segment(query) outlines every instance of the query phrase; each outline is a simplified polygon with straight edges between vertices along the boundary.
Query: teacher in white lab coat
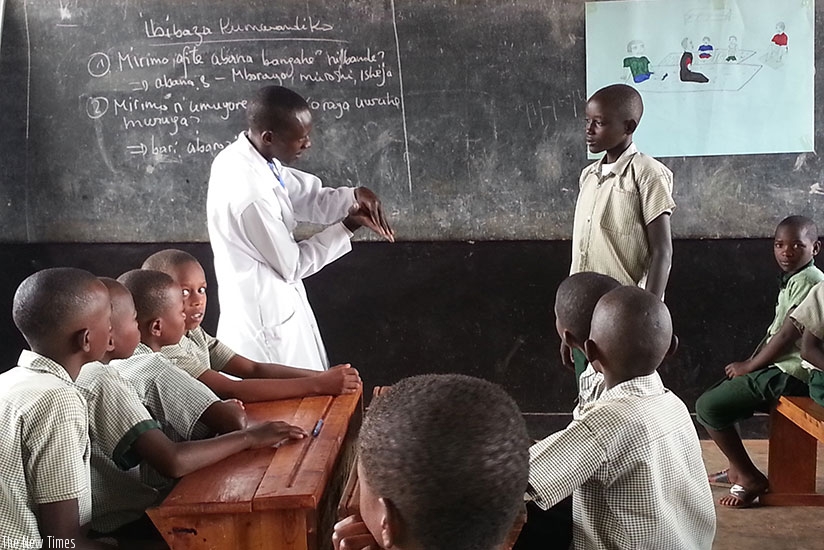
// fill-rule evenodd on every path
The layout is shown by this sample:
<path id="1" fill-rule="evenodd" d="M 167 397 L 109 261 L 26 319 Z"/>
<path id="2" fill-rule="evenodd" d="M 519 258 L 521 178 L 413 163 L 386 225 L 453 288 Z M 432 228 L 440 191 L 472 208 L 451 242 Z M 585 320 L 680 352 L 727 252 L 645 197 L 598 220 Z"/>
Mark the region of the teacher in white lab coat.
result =
<path id="1" fill-rule="evenodd" d="M 311 145 L 312 116 L 308 104 L 299 94 L 281 86 L 268 86 L 259 90 L 246 106 L 248 129 L 216 156 L 212 165 L 207 198 L 208 230 L 214 257 L 220 307 L 217 337 L 238 353 L 254 360 L 319 370 L 329 368 L 329 362 L 302 280 L 351 250 L 350 238 L 359 227 L 365 226 L 389 241 L 395 240 L 377 196 L 367 188 L 323 187 L 320 178 L 290 167 Z M 292 233 L 299 221 L 328 226 L 310 238 L 297 242 Z"/>

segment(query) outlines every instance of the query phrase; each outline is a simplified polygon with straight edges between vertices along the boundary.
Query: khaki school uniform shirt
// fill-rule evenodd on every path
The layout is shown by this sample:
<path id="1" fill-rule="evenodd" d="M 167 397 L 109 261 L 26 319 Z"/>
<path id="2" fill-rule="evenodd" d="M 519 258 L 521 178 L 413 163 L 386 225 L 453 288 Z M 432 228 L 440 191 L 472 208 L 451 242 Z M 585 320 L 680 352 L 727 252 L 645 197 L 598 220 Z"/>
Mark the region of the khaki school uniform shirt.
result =
<path id="1" fill-rule="evenodd" d="M 186 372 L 194 378 L 198 378 L 205 372 L 210 369 L 217 371 L 222 371 L 230 360 L 236 355 L 234 351 L 199 327 L 187 332 L 178 344 L 161 347 L 160 352 L 179 368 Z"/>
<path id="2" fill-rule="evenodd" d="M 121 376 L 133 385 L 142 402 L 155 419 L 159 421 L 164 432 L 170 440 L 177 442 L 204 438 L 212 434 L 207 426 L 198 420 L 208 407 L 220 399 L 205 385 L 171 363 L 163 354 L 154 352 L 142 342 L 137 348 L 134 355 L 128 359 L 111 361 L 110 366 L 116 367 Z M 165 497 L 174 485 L 174 480 L 161 475 L 144 461 L 140 465 L 140 480 L 144 485 L 157 489 L 157 500 Z"/>
<path id="3" fill-rule="evenodd" d="M 77 499 L 80 525 L 90 522 L 92 509 L 89 466 L 90 448 L 86 402 L 64 368 L 52 360 L 30 351 L 23 351 L 18 361 L 18 366 L 0 375 L 0 423 L 4 435 L 0 449 L 0 540 L 11 546 L 30 547 L 40 540 L 37 513 L 39 505 L 68 500 Z"/>
<path id="4" fill-rule="evenodd" d="M 579 180 L 580 190 L 575 211 L 572 242 L 572 261 L 571 274 L 589 271 L 611 276 L 623 284 L 644 285 L 649 268 L 651 257 L 647 236 L 646 226 L 664 213 L 671 213 L 676 206 L 672 197 L 673 183 L 672 172 L 660 162 L 639 152 L 632 143 L 604 176 L 601 170 L 605 157 L 584 169 Z"/>
<path id="5" fill-rule="evenodd" d="M 83 366 L 76 382 L 87 399 L 89 418 L 89 430 L 91 442 L 91 480 L 93 509 L 92 527 L 99 532 L 110 532 L 140 518 L 147 507 L 153 504 L 157 498 L 157 491 L 140 483 L 138 465 L 142 459 L 132 447 L 140 435 L 150 430 L 162 428 L 160 423 L 154 419 L 142 403 L 133 386 L 121 377 L 116 368 L 95 362 Z"/>

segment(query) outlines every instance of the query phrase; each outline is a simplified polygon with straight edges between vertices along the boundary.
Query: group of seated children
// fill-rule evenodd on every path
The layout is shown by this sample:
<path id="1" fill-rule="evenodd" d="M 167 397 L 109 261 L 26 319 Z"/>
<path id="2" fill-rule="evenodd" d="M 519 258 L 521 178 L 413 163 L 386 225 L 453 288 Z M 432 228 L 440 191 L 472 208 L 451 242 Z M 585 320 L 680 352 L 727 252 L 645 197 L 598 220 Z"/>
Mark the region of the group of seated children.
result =
<path id="1" fill-rule="evenodd" d="M 243 402 L 327 394 L 335 395 L 357 391 L 361 382 L 357 370 L 342 364 L 323 372 L 253 362 L 235 353 L 199 328 L 205 308 L 205 277 L 197 259 L 181 251 L 167 250 L 150 257 L 147 262 L 158 269 L 131 270 L 116 281 L 73 268 L 52 268 L 35 273 L 22 282 L 14 296 L 13 320 L 31 348 L 22 352 L 17 366 L 0 375 L 0 417 L 11 442 L 0 450 L 0 529 L 13 547 L 51 547 L 106 548 L 116 541 L 142 540 L 141 548 L 160 540 L 144 511 L 164 498 L 177 478 L 245 449 L 276 445 L 306 436 L 302 429 L 282 422 L 266 422 L 248 428 Z"/>
<path id="2" fill-rule="evenodd" d="M 336 550 L 359 548 L 496 549 L 507 537 L 520 507 L 545 510 L 572 496 L 572 546 L 577 550 L 601 548 L 711 549 L 715 531 L 715 514 L 709 482 L 728 481 L 733 488 L 720 504 L 745 507 L 768 489 L 768 482 L 748 458 L 733 423 L 774 403 L 781 394 L 810 394 L 820 402 L 824 396 L 824 283 L 824 275 L 812 262 L 819 248 L 817 229 L 811 220 L 794 215 L 780 222 L 775 234 L 775 257 L 783 273 L 774 322 L 751 359 L 727 365 L 725 379 L 708 390 L 697 402 L 698 419 L 730 460 L 729 470 L 706 476 L 697 435 L 684 402 L 664 387 L 656 369 L 677 346 L 668 309 L 658 297 L 635 286 L 623 286 L 608 276 L 587 272 L 573 274 L 558 287 L 555 306 L 556 327 L 563 344 L 585 354 L 588 364 L 578 380 L 579 394 L 569 427 L 529 446 L 525 425 L 515 402 L 496 385 L 461 375 L 423 375 L 403 380 L 373 402 L 359 436 L 360 513 L 337 523 L 333 539 Z M 320 373 L 251 361 L 236 354 L 199 328 L 205 306 L 205 275 L 195 259 L 182 251 L 170 250 L 153 255 L 140 270 L 129 271 L 116 281 L 71 268 L 46 269 L 26 278 L 14 295 L 13 318 L 32 350 L 22 352 L 17 366 L 0 376 L 0 420 L 12 436 L 0 451 L 3 490 L 0 499 L 0 529 L 15 540 L 43 540 L 46 547 L 70 539 L 80 548 L 106 548 L 109 541 L 155 537 L 144 511 L 167 493 L 174 479 L 244 449 L 275 445 L 307 435 L 300 428 L 276 421 L 247 427 L 242 402 L 358 390 L 358 372 L 345 364 Z M 545 534 L 538 547 L 552 548 L 568 534 Z M 524 535 L 540 519 L 530 512 Z"/>

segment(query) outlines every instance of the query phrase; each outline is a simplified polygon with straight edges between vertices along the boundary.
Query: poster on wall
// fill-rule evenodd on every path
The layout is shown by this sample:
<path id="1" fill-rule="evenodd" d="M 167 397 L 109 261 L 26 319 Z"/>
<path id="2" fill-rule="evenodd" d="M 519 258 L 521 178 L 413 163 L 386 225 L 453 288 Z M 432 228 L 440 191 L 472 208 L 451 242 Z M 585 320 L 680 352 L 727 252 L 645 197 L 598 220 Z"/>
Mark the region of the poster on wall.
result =
<path id="1" fill-rule="evenodd" d="M 587 96 L 606 85 L 622 83 L 635 87 L 642 96 L 646 110 L 634 138 L 642 151 L 658 157 L 780 153 L 813 151 L 814 135 L 814 0 L 618 0 L 586 3 Z"/>

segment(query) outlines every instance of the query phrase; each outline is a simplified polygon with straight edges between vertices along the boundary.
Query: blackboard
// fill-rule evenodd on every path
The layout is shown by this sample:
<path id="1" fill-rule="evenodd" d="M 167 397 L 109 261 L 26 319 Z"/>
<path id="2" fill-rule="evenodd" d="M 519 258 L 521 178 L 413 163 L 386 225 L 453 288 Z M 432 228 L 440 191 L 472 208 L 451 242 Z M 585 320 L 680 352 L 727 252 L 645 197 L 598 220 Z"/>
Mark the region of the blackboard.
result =
<path id="1" fill-rule="evenodd" d="M 211 158 L 244 129 L 243 101 L 262 84 L 284 84 L 306 96 L 315 111 L 314 147 L 298 167 L 320 175 L 328 185 L 367 185 L 381 196 L 401 240 L 554 239 L 570 237 L 578 174 L 587 163 L 583 140 L 582 110 L 586 100 L 584 1 L 314 0 L 267 2 L 259 0 L 8 0 L 0 52 L 0 106 L 3 124 L 0 133 L 0 239 L 13 242 L 137 242 L 206 240 L 205 197 Z M 770 235 L 778 218 L 790 213 L 818 214 L 824 197 L 811 193 L 811 186 L 824 180 L 824 163 L 814 154 L 664 159 L 675 173 L 677 210 L 673 220 L 676 237 L 756 237 Z"/>

